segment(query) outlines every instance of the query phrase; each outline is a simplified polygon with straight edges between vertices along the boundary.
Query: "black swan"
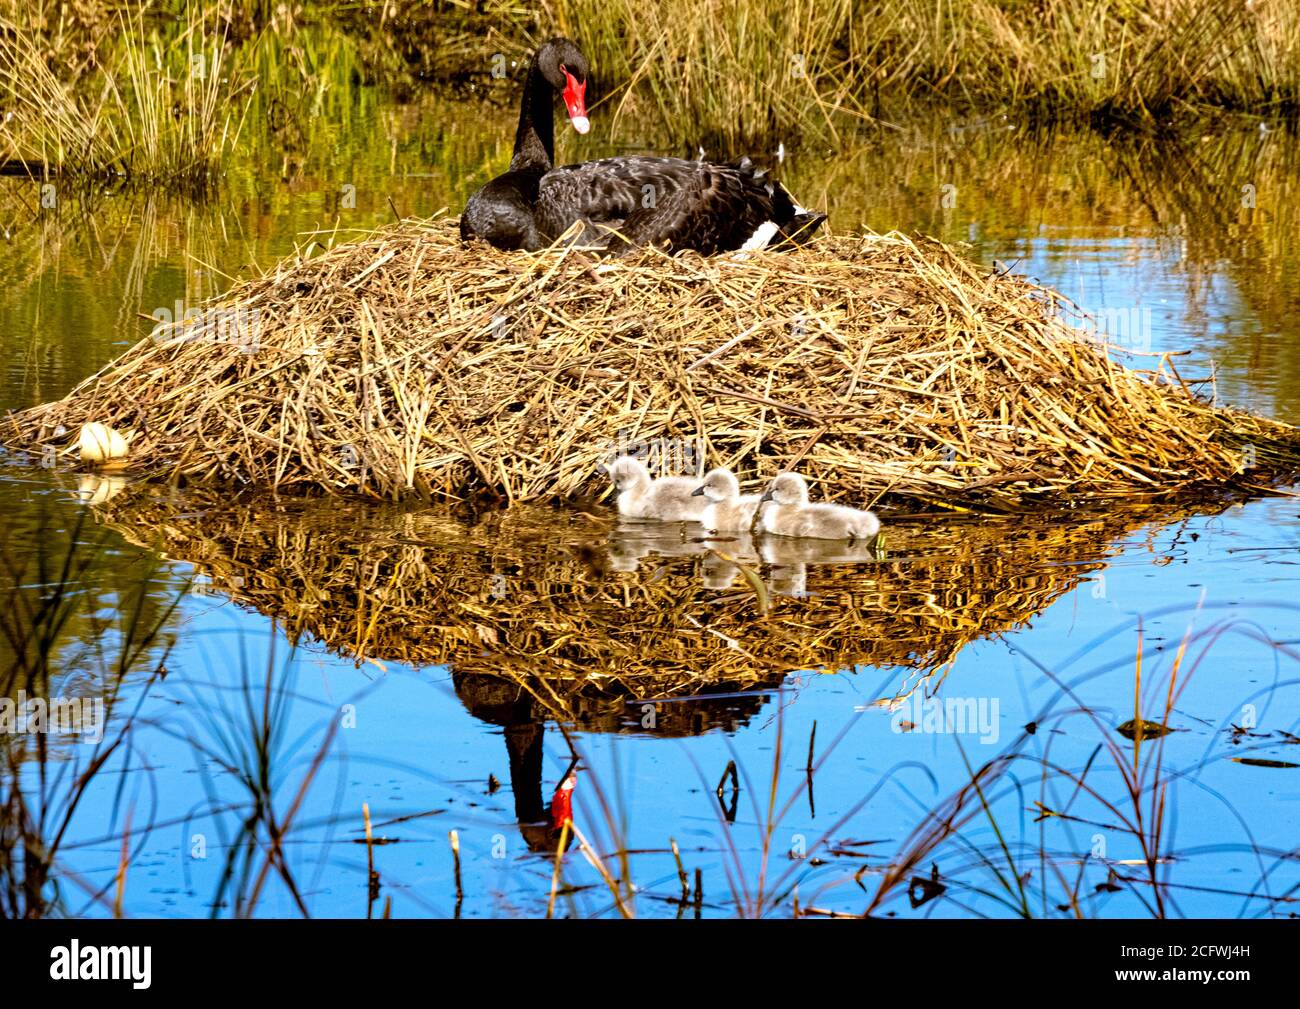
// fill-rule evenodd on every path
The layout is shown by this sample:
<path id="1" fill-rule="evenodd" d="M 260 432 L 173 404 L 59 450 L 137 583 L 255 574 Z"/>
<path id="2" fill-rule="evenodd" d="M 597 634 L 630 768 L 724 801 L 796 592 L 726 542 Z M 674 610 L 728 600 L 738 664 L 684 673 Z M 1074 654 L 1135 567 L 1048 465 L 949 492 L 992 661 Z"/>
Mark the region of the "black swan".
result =
<path id="1" fill-rule="evenodd" d="M 556 37 L 538 48 L 528 72 L 510 169 L 471 195 L 460 221 L 461 239 L 481 238 L 502 249 L 538 250 L 552 243 L 577 221 L 584 222 L 579 242 L 605 251 L 622 252 L 649 245 L 671 252 L 690 248 L 706 255 L 807 240 L 826 216 L 801 208 L 780 184 L 766 179 L 747 157 L 731 165 L 653 156 L 625 156 L 554 168 L 553 92 L 560 92 L 572 125 L 581 134 L 589 129 L 585 103 L 588 63 L 572 41 Z"/>

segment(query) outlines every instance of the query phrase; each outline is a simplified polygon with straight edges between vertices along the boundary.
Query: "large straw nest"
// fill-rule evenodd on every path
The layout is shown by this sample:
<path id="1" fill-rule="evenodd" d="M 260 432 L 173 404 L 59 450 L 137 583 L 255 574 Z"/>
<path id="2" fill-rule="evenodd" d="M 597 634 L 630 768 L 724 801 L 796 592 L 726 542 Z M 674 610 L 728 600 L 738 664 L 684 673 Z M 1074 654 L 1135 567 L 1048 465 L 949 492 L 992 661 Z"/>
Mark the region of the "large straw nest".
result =
<path id="1" fill-rule="evenodd" d="M 627 716 L 620 699 L 651 699 L 771 686 L 796 669 L 835 671 L 864 664 L 897 672 L 884 697 L 902 696 L 948 669 L 967 644 L 1018 627 L 1104 566 L 1127 531 L 1184 515 L 1165 506 L 1128 506 L 1091 515 L 959 518 L 943 524 L 902 522 L 891 527 L 887 556 L 833 564 L 838 554 L 824 543 L 785 541 L 763 562 L 739 541 L 713 543 L 762 581 L 767 607 L 742 571 L 730 569 L 685 527 L 616 521 L 608 515 L 525 506 L 496 511 L 471 524 L 438 509 L 352 507 L 325 499 L 232 501 L 215 491 L 174 493 L 137 483 L 95 509 L 96 517 L 132 541 L 193 565 L 205 589 L 277 619 L 294 640 L 315 641 L 356 661 L 451 667 L 457 675 L 506 679 L 532 695 L 552 716 L 593 720 L 593 710 Z M 589 705 L 593 699 L 614 699 L 613 708 Z M 782 594 L 797 585 L 806 596 Z"/>
<path id="2" fill-rule="evenodd" d="M 925 501 L 1013 510 L 1032 503 L 1266 486 L 1293 474 L 1300 451 L 1296 428 L 1212 405 L 1191 391 L 1168 354 L 1145 358 L 1155 369 L 1134 371 L 1060 319 L 1057 297 L 1023 279 L 989 273 L 945 246 L 895 235 L 823 240 L 802 251 L 706 259 L 691 255 L 602 262 L 574 249 L 511 255 L 460 243 L 452 220 L 394 225 L 362 241 L 282 263 L 263 276 L 240 284 L 199 318 L 148 337 L 61 400 L 11 416 L 0 432 L 14 446 L 68 453 L 82 422 L 103 422 L 131 436 L 131 467 L 139 472 L 293 490 L 351 491 L 384 498 L 462 496 L 486 490 L 520 502 L 605 490 L 597 465 L 618 446 L 660 449 L 693 465 L 729 464 L 748 480 L 793 467 L 821 483 L 820 494 L 869 502 L 889 494 Z"/>

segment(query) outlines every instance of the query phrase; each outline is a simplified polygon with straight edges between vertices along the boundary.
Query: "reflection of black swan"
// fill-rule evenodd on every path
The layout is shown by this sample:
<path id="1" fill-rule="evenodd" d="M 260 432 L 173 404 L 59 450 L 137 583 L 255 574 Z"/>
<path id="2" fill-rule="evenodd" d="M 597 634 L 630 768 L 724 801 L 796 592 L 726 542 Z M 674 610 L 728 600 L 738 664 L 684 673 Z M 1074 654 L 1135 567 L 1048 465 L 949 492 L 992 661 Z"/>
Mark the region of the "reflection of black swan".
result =
<path id="1" fill-rule="evenodd" d="M 559 840 L 561 820 L 557 818 L 569 799 L 568 777 L 560 778 L 549 805 L 544 798 L 543 771 L 545 725 L 550 716 L 541 709 L 527 689 L 507 679 L 481 673 L 452 672 L 453 685 L 460 700 L 475 718 L 503 728 L 509 763 L 510 780 L 520 832 L 530 851 L 553 853 Z M 696 735 L 722 726 L 733 730 L 744 724 L 763 706 L 768 696 L 754 692 L 740 696 L 730 693 L 740 685 L 721 683 L 712 688 L 729 696 L 715 697 L 704 695 L 659 706 L 655 730 L 642 729 L 643 709 L 635 702 L 629 705 L 622 699 L 588 700 L 573 694 L 569 699 L 575 709 L 574 727 L 583 732 L 645 732 L 667 738 Z M 779 673 L 769 686 L 775 686 L 784 676 Z"/>
<path id="2" fill-rule="evenodd" d="M 543 798 L 542 790 L 545 723 L 534 715 L 532 698 L 515 684 L 489 676 L 453 674 L 453 680 L 458 694 L 472 714 L 486 722 L 503 727 L 508 757 L 510 780 L 520 832 L 530 851 L 553 852 L 558 842 L 561 823 L 556 821 Z M 560 796 L 566 782 L 562 779 L 551 802 L 568 800 L 568 795 Z"/>
<path id="3" fill-rule="evenodd" d="M 510 170 L 471 195 L 461 218 L 461 238 L 481 237 L 498 248 L 535 250 L 549 245 L 577 221 L 584 222 L 584 242 L 615 250 L 648 245 L 671 251 L 691 248 L 704 254 L 763 247 L 808 238 L 826 216 L 801 209 L 780 184 L 766 180 L 747 158 L 733 165 L 645 156 L 619 157 L 554 168 L 552 92 L 560 92 L 572 125 L 582 134 L 588 130 L 585 102 L 588 65 L 580 50 L 568 39 L 555 38 L 538 48 L 527 76 Z M 623 238 L 608 234 L 615 228 Z"/>

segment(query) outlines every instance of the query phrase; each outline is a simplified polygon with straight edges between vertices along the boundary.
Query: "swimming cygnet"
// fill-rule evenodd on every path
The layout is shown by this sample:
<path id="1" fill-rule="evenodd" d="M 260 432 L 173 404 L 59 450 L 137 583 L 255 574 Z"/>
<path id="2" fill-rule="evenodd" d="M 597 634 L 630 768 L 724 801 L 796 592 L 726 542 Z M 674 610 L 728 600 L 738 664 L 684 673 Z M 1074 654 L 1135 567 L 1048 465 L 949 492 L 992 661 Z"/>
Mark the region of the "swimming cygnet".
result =
<path id="1" fill-rule="evenodd" d="M 880 531 L 879 519 L 871 512 L 827 503 L 810 504 L 806 482 L 795 473 L 783 473 L 774 478 L 761 500 L 772 504 L 762 509 L 759 522 L 761 530 L 775 535 L 824 539 L 872 540 Z"/>
<path id="2" fill-rule="evenodd" d="M 738 479 L 727 467 L 718 467 L 706 474 L 701 485 L 692 493 L 706 498 L 708 502 L 698 521 L 710 532 L 738 532 L 750 530 L 760 502 L 760 495 L 740 495 Z"/>
<path id="3" fill-rule="evenodd" d="M 625 517 L 654 519 L 671 522 L 698 521 L 708 502 L 693 494 L 699 479 L 683 477 L 663 477 L 652 480 L 646 467 L 635 457 L 621 456 L 608 466 L 607 473 L 618 491 L 617 505 L 619 513 Z"/>

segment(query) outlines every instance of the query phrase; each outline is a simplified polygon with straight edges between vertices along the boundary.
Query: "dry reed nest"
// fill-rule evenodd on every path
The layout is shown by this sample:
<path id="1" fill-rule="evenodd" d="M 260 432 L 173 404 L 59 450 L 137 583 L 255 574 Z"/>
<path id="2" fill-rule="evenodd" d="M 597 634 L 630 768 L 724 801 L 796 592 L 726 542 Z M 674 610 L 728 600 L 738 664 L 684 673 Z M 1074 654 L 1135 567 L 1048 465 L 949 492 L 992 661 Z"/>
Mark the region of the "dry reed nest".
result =
<path id="1" fill-rule="evenodd" d="M 502 508 L 470 524 L 442 510 L 352 505 L 325 498 L 233 501 L 215 490 L 176 492 L 137 482 L 94 510 L 96 518 L 133 542 L 194 566 L 207 590 L 277 619 L 294 640 L 315 641 L 354 660 L 449 666 L 460 677 L 496 677 L 530 694 L 545 713 L 611 729 L 629 716 L 624 699 L 653 699 L 774 686 L 795 669 L 832 671 L 864 665 L 897 670 L 887 696 L 902 696 L 948 669 L 967 644 L 1020 626 L 1104 565 L 1125 533 L 1188 514 L 1164 505 L 1130 505 L 1090 515 L 958 518 L 943 524 L 902 522 L 891 527 L 887 556 L 841 564 L 824 544 L 787 542 L 779 565 L 748 556 L 740 540 L 714 542 L 764 583 L 767 606 L 742 571 L 732 571 L 685 527 L 627 522 L 610 516 L 536 506 Z M 802 562 L 806 597 L 781 594 Z"/>
<path id="2" fill-rule="evenodd" d="M 68 453 L 83 421 L 106 422 L 132 438 L 131 469 L 159 478 L 186 478 L 291 490 L 350 491 L 373 497 L 461 497 L 485 491 L 519 503 L 607 490 L 597 465 L 618 444 L 704 453 L 695 462 L 730 465 L 746 480 L 794 467 L 812 479 L 823 496 L 869 502 L 884 496 L 1013 512 L 1033 503 L 1268 487 L 1295 474 L 1300 456 L 1300 432 L 1287 425 L 1212 405 L 1189 389 L 1170 354 L 1146 357 L 1150 370 L 1132 370 L 1060 318 L 1061 299 L 1021 278 L 992 274 L 938 243 L 895 235 L 823 240 L 800 252 L 760 254 L 746 260 L 648 254 L 630 261 L 600 261 L 574 249 L 510 255 L 459 242 L 453 220 L 396 225 L 358 242 L 290 261 L 236 287 L 196 319 L 150 335 L 61 400 L 11 415 L 0 429 L 10 446 Z"/>

